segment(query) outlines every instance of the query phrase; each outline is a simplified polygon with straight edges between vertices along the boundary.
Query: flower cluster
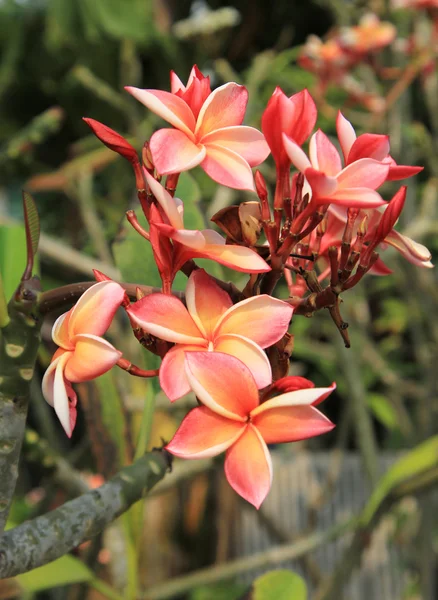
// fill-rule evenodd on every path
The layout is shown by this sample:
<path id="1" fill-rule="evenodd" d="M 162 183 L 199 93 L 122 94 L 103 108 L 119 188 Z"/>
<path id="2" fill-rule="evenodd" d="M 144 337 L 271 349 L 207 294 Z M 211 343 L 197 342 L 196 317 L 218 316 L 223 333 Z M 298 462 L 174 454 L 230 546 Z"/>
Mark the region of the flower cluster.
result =
<path id="1" fill-rule="evenodd" d="M 98 282 L 84 293 L 74 308 L 56 321 L 52 337 L 59 347 L 43 380 L 43 391 L 48 402 L 53 405 L 68 436 L 75 425 L 76 397 L 71 384 L 91 379 L 117 365 L 134 375 L 148 377 L 158 374 L 161 386 L 172 403 L 192 390 L 200 405 L 189 412 L 166 449 L 183 458 L 214 456 L 226 450 L 225 473 L 232 488 L 258 508 L 271 486 L 272 468 L 267 444 L 299 441 L 328 431 L 334 426 L 316 407 L 336 387 L 317 388 L 307 379 L 289 376 L 289 360 L 293 345 L 288 329 L 293 315 L 307 315 L 326 307 L 348 346 L 348 334 L 340 313 L 340 294 L 355 286 L 368 271 L 386 275 L 389 271 L 376 251 L 391 244 L 416 266 L 431 267 L 429 250 L 393 229 L 406 200 L 406 188 L 402 186 L 388 203 L 379 189 L 385 182 L 408 178 L 421 171 L 421 167 L 397 164 L 391 156 L 388 136 L 368 133 L 357 136 L 350 122 L 339 112 L 335 127 L 342 156 L 328 136 L 320 130 L 311 136 L 318 116 L 316 104 L 307 89 L 290 97 L 277 87 L 262 116 L 262 132 L 242 124 L 249 94 L 244 87 L 230 82 L 211 92 L 210 81 L 194 66 L 186 85 L 172 72 L 170 92 L 126 88 L 138 100 L 173 126 L 156 131 L 144 146 L 141 161 L 132 145 L 115 131 L 93 119 L 85 120 L 102 142 L 132 163 L 140 205 L 150 227 L 145 231 L 132 210 L 126 214 L 131 225 L 151 245 L 163 289 L 129 299 L 123 286 L 96 272 Z M 182 200 L 175 197 L 179 174 L 198 165 L 218 183 L 257 194 L 258 199 L 222 209 L 211 219 L 227 237 L 212 229 L 191 230 L 184 227 Z M 159 372 L 138 369 L 101 337 L 108 328 L 119 306 L 124 308 L 138 342 L 162 358 Z M 365 21 L 343 41 L 343 52 L 356 56 L 383 46 L 393 34 L 385 25 Z M 214 278 L 196 264 L 196 258 L 206 258 L 248 275 L 244 289 Z M 277 175 L 273 199 L 261 172 L 252 172 L 271 152 Z M 172 293 L 173 280 L 179 269 L 189 277 L 184 296 Z M 283 299 L 272 297 L 276 286 L 284 275 L 291 297 Z M 301 148 L 310 137 L 308 154 Z"/>

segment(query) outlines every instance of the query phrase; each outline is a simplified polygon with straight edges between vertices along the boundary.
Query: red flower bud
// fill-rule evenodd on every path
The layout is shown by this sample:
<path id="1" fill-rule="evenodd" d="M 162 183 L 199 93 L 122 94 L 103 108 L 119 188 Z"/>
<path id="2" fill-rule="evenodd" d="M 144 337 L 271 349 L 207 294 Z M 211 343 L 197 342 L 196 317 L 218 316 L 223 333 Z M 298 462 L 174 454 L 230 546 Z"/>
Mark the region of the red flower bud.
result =
<path id="1" fill-rule="evenodd" d="M 107 126 L 91 118 L 82 118 L 92 130 L 96 137 L 105 144 L 108 148 L 122 156 L 132 163 L 138 163 L 138 157 L 137 152 L 129 142 L 118 133 Z"/>

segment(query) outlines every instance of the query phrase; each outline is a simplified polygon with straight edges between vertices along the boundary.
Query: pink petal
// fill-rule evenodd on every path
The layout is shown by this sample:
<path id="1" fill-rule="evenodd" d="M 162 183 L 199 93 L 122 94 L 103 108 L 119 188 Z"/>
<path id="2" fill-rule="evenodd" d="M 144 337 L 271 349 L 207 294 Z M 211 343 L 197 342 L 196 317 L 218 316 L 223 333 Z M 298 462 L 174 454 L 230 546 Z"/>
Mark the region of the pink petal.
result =
<path id="1" fill-rule="evenodd" d="M 186 133 L 188 137 L 194 140 L 194 132 L 196 124 L 194 116 L 191 110 L 185 101 L 173 94 L 165 91 L 149 89 L 140 89 L 128 86 L 124 88 L 150 110 L 178 129 Z"/>
<path id="2" fill-rule="evenodd" d="M 235 420 L 231 420 L 217 414 L 206 407 L 198 407 L 191 410 L 185 417 L 170 443 L 164 449 L 177 456 L 188 459 L 195 459 L 216 456 L 228 448 L 237 441 L 247 426 Z"/>
<path id="3" fill-rule="evenodd" d="M 218 352 L 187 352 L 185 365 L 187 375 L 191 387 L 200 401 L 214 412 L 235 421 L 244 422 L 249 412 L 258 405 L 258 391 L 255 381 L 248 368 L 239 360 L 232 356 Z"/>
<path id="4" fill-rule="evenodd" d="M 387 178 L 389 167 L 388 165 L 370 158 L 362 158 L 350 164 L 341 171 L 337 177 L 338 184 L 339 188 L 368 188 L 374 190 L 384 183 Z"/>
<path id="5" fill-rule="evenodd" d="M 232 82 L 219 87 L 210 94 L 204 103 L 199 113 L 195 133 L 198 139 L 215 130 L 226 127 L 242 125 L 248 99 L 248 93 L 245 87 Z"/>
<path id="6" fill-rule="evenodd" d="M 71 310 L 63 314 L 57 318 L 53 326 L 52 331 L 52 338 L 55 343 L 62 348 L 66 350 L 73 350 L 74 346 L 70 340 L 68 332 L 68 325 L 71 314 L 72 309 Z"/>
<path id="7" fill-rule="evenodd" d="M 341 171 L 342 166 L 339 154 L 336 148 L 326 135 L 319 129 L 311 138 L 309 146 L 309 156 L 313 167 L 328 176 L 336 176 Z"/>
<path id="8" fill-rule="evenodd" d="M 222 185 L 236 189 L 240 189 L 254 191 L 255 189 L 253 175 L 251 168 L 244 158 L 235 152 L 219 145 L 209 144 L 206 147 L 206 156 L 200 165 L 204 170 L 213 180 Z"/>
<path id="9" fill-rule="evenodd" d="M 262 133 L 255 128 L 243 126 L 236 126 L 232 127 L 228 127 L 216 130 L 205 135 L 199 142 L 206 145 L 211 144 L 225 148 L 230 150 L 241 156 L 251 167 L 257 166 L 266 159 L 270 151 L 268 146 Z"/>
<path id="10" fill-rule="evenodd" d="M 167 217 L 171 225 L 177 229 L 183 228 L 183 221 L 181 211 L 177 201 L 167 191 L 146 169 L 143 170 L 144 174 L 152 193 L 160 205 Z"/>
<path id="11" fill-rule="evenodd" d="M 122 353 L 116 349 L 108 342 L 102 338 L 96 336 L 84 334 L 75 335 L 75 350 L 65 366 L 65 375 L 68 380 L 75 383 L 92 380 L 108 371 L 115 365 L 122 355 Z"/>
<path id="12" fill-rule="evenodd" d="M 387 180 L 390 181 L 400 180 L 411 177 L 417 174 L 422 171 L 425 167 L 403 165 L 391 164 L 389 170 Z"/>
<path id="13" fill-rule="evenodd" d="M 176 229 L 165 224 L 158 224 L 157 222 L 156 226 L 162 234 L 178 242 L 183 245 L 196 251 L 204 249 L 206 245 L 206 241 L 203 233 L 197 230 Z"/>
<path id="14" fill-rule="evenodd" d="M 396 231 L 392 230 L 389 235 L 385 238 L 385 242 L 394 247 L 410 262 L 415 265 L 428 268 L 432 268 L 434 266 L 431 261 L 432 256 L 427 247 Z"/>
<path id="15" fill-rule="evenodd" d="M 350 150 L 353 144 L 356 139 L 356 134 L 354 129 L 352 125 L 343 115 L 340 110 L 337 116 L 336 125 L 337 133 L 343 154 L 345 163 L 347 163 Z"/>
<path id="16" fill-rule="evenodd" d="M 311 163 L 309 159 L 305 153 L 297 143 L 292 139 L 283 134 L 283 139 L 284 147 L 289 158 L 293 165 L 300 171 L 304 173 L 306 169 L 312 167 Z"/>
<path id="17" fill-rule="evenodd" d="M 381 258 L 378 258 L 371 269 L 370 268 L 369 273 L 378 276 L 384 276 L 392 274 L 393 272 L 390 268 L 386 266 L 386 265 Z"/>
<path id="18" fill-rule="evenodd" d="M 155 293 L 147 296 L 130 305 L 126 310 L 131 319 L 144 330 L 166 341 L 178 343 L 206 346 L 206 341 L 182 302 L 174 296 L 160 293 Z"/>
<path id="19" fill-rule="evenodd" d="M 382 162 L 388 155 L 390 147 L 389 140 L 389 136 L 377 134 L 371 134 L 367 133 L 359 136 L 356 140 L 351 148 L 348 158 L 348 165 L 362 158 L 371 158 Z"/>
<path id="20" fill-rule="evenodd" d="M 312 190 L 312 199 L 316 201 L 327 199 L 331 200 L 331 198 L 338 186 L 336 178 L 328 176 L 321 172 L 312 168 L 307 168 L 304 173 L 307 180 Z"/>
<path id="21" fill-rule="evenodd" d="M 215 333 L 216 336 L 226 334 L 237 334 L 245 337 L 253 341 L 262 348 L 270 346 L 280 340 L 287 331 L 292 317 L 293 309 L 289 304 L 265 294 L 259 296 L 248 298 L 232 306 L 222 317 L 217 326 Z"/>
<path id="22" fill-rule="evenodd" d="M 71 437 L 74 425 L 74 419 L 71 419 L 69 396 L 72 397 L 73 409 L 76 403 L 76 397 L 70 385 L 68 385 L 64 378 L 64 369 L 71 356 L 71 352 L 65 352 L 52 362 L 44 376 L 42 386 L 43 394 L 47 402 L 54 407 L 56 413 L 68 437 Z"/>
<path id="23" fill-rule="evenodd" d="M 231 355 L 237 358 L 245 364 L 251 372 L 256 383 L 258 389 L 262 389 L 272 382 L 272 372 L 270 364 L 266 354 L 256 343 L 249 339 L 239 335 L 225 334 L 218 337 L 215 343 L 214 351 Z"/>
<path id="24" fill-rule="evenodd" d="M 202 349 L 199 345 L 190 345 L 178 344 L 166 353 L 161 364 L 159 374 L 160 385 L 166 395 L 173 402 L 190 392 L 191 389 L 185 371 L 185 352 L 190 351 L 198 351 Z"/>
<path id="25" fill-rule="evenodd" d="M 208 258 L 235 270 L 247 273 L 256 273 L 269 272 L 271 268 L 256 252 L 249 248 L 243 246 L 219 244 L 207 244 L 202 250 L 194 250 L 193 257 Z"/>
<path id="26" fill-rule="evenodd" d="M 272 383 L 267 389 L 263 391 L 261 398 L 261 402 L 287 392 L 290 392 L 302 389 L 315 387 L 314 383 L 307 379 L 299 376 L 286 376 Z"/>
<path id="27" fill-rule="evenodd" d="M 355 207 L 365 209 L 386 205 L 386 202 L 377 192 L 366 187 L 354 187 L 352 188 L 347 188 L 337 189 L 335 193 L 327 199 L 331 202 L 342 206 L 351 207 Z"/>
<path id="28" fill-rule="evenodd" d="M 171 93 L 174 94 L 178 91 L 181 90 L 185 92 L 186 88 L 180 79 L 177 75 L 173 70 L 171 70 L 170 75 Z"/>
<path id="29" fill-rule="evenodd" d="M 269 409 L 252 418 L 252 423 L 256 427 L 267 444 L 274 443 L 284 443 L 297 441 L 307 439 L 327 432 L 334 428 L 334 424 L 317 409 L 312 406 L 288 406 Z"/>
<path id="30" fill-rule="evenodd" d="M 206 339 L 213 340 L 213 332 L 217 323 L 220 318 L 233 304 L 229 295 L 223 290 L 218 285 L 203 269 L 198 269 L 193 271 L 189 278 L 186 289 L 186 302 L 188 310 L 191 316 L 201 332 Z"/>
<path id="31" fill-rule="evenodd" d="M 68 334 L 71 340 L 76 334 L 85 333 L 99 336 L 106 332 L 111 323 L 118 308 L 121 304 L 124 298 L 124 289 L 118 284 L 111 281 L 102 281 L 92 286 L 84 292 L 74 307 L 71 313 L 68 324 Z"/>
<path id="32" fill-rule="evenodd" d="M 206 151 L 203 145 L 194 143 L 184 132 L 173 129 L 161 129 L 152 135 L 150 142 L 150 146 L 155 167 L 160 175 L 166 175 L 172 173 L 179 173 L 191 169 L 200 164 L 205 157 Z"/>
<path id="33" fill-rule="evenodd" d="M 255 427 L 249 425 L 245 431 L 233 445 L 227 451 L 224 468 L 227 479 L 233 489 L 241 496 L 258 509 L 269 492 L 272 481 L 272 464 L 270 455 L 267 447 L 260 434 Z"/>
<path id="34" fill-rule="evenodd" d="M 317 117 L 317 109 L 314 101 L 307 88 L 293 95 L 288 100 L 288 110 L 292 113 L 287 125 L 283 120 L 283 126 L 288 127 L 283 130 L 294 139 L 298 145 L 302 145 L 309 136 L 315 125 Z M 284 112 L 286 101 L 285 103 L 283 97 L 280 101 L 282 105 L 282 112 Z M 290 106 L 293 110 L 291 111 Z"/>
<path id="35" fill-rule="evenodd" d="M 327 398 L 336 388 L 336 384 L 334 382 L 331 387 L 323 388 L 309 387 L 285 393 L 262 403 L 251 412 L 251 417 L 252 419 L 266 411 L 278 408 L 316 405 Z"/>

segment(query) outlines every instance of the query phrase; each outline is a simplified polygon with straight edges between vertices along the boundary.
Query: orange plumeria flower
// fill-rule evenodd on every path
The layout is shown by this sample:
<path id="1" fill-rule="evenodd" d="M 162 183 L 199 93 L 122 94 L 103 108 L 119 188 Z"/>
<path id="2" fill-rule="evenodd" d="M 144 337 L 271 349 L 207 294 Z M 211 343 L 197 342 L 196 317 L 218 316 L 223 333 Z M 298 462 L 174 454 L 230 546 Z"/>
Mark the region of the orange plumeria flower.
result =
<path id="1" fill-rule="evenodd" d="M 187 352 L 185 359 L 185 371 L 191 387 L 203 406 L 192 409 L 184 419 L 172 440 L 166 447 L 169 452 L 177 456 L 188 459 L 213 457 L 226 450 L 225 473 L 228 481 L 235 491 L 258 509 L 269 491 L 272 479 L 272 463 L 267 444 L 291 442 L 306 439 L 330 431 L 335 425 L 313 406 L 326 398 L 335 388 L 334 384 L 327 388 L 314 388 L 312 383 L 301 378 L 284 378 L 273 385 L 273 391 L 286 392 L 261 402 L 255 380 L 248 368 L 237 358 L 223 353 Z"/>
<path id="2" fill-rule="evenodd" d="M 111 281 L 103 281 L 92 286 L 85 292 L 73 308 L 59 317 L 53 326 L 52 337 L 59 348 L 53 356 L 52 361 L 43 378 L 42 387 L 44 398 L 54 409 L 66 433 L 70 437 L 75 426 L 77 396 L 70 384 L 92 380 L 110 370 L 118 361 L 123 354 L 100 336 L 105 333 L 124 298 L 124 289 L 118 284 Z"/>
<path id="3" fill-rule="evenodd" d="M 269 385 L 272 379 L 270 363 L 263 349 L 276 343 L 286 334 L 294 310 L 289 304 L 267 295 L 252 297 L 233 305 L 230 296 L 216 284 L 212 278 L 201 268 L 191 273 L 186 290 L 186 299 L 187 307 L 175 296 L 158 293 L 149 295 L 132 304 L 127 310 L 132 321 L 148 332 L 162 339 L 177 344 L 165 356 L 160 368 L 160 385 L 172 402 L 190 391 L 190 386 L 184 370 L 184 355 L 189 351 L 203 350 L 207 352 L 218 352 L 230 354 L 242 360 L 250 370 L 259 389 Z"/>

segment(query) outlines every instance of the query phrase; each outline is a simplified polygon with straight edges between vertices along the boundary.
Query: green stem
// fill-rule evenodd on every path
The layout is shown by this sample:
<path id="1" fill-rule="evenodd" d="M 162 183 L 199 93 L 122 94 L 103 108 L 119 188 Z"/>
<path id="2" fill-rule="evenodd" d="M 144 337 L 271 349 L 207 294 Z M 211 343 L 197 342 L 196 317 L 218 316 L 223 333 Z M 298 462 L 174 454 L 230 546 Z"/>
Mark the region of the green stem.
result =
<path id="1" fill-rule="evenodd" d="M 4 290 L 1 274 L 0 272 L 0 329 L 5 327 L 9 324 L 10 320 L 7 307 L 7 303 L 5 295 Z"/>
<path id="2" fill-rule="evenodd" d="M 66 503 L 45 515 L 34 518 L 4 533 L 0 540 L 0 579 L 11 577 L 46 564 L 62 556 L 97 534 L 153 488 L 164 476 L 169 467 L 170 456 L 164 451 L 154 451 L 144 456 L 131 465 L 123 469 L 114 477 L 102 486 Z"/>

